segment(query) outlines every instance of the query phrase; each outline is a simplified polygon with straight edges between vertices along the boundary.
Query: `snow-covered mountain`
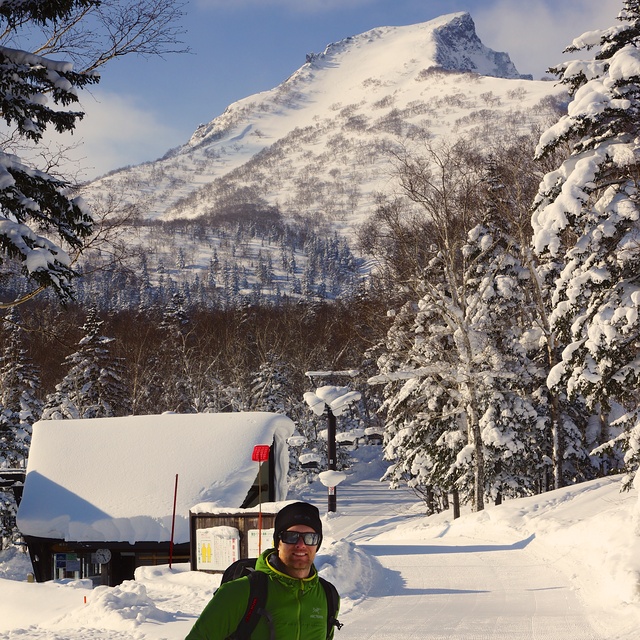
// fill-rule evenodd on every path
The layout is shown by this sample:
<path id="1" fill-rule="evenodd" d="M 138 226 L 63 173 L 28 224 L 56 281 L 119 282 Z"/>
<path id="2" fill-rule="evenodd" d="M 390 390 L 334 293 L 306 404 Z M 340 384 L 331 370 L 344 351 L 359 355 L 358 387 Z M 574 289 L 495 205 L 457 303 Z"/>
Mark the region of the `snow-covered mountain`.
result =
<path id="1" fill-rule="evenodd" d="M 104 267 L 113 252 L 109 249 L 84 253 L 82 266 L 94 281 L 79 282 L 78 298 L 96 301 L 105 308 L 163 306 L 179 290 L 189 302 L 208 308 L 284 299 L 334 299 L 355 293 L 373 266 L 370 260 L 354 251 L 353 232 L 375 211 L 378 194 L 392 194 L 397 188 L 397 177 L 389 149 L 396 145 L 419 145 L 425 140 L 451 142 L 463 135 L 484 147 L 505 132 L 524 132 L 558 119 L 557 104 L 565 99 L 564 89 L 549 81 L 535 81 L 519 74 L 506 53 L 495 52 L 481 44 L 469 13 L 454 13 L 418 25 L 378 28 L 329 45 L 322 54 L 308 54 L 305 63 L 279 86 L 236 102 L 207 124 L 200 125 L 185 144 L 168 152 L 160 160 L 118 170 L 85 186 L 82 192 L 101 219 L 134 212 L 135 224 L 123 228 L 124 258 Z"/>
<path id="2" fill-rule="evenodd" d="M 156 161 L 120 170 L 88 184 L 83 195 L 95 203 L 107 195 L 135 204 L 144 219 L 172 220 L 228 210 L 239 205 L 276 205 L 284 218 L 322 221 L 338 232 L 346 235 L 372 211 L 374 194 L 394 189 L 393 172 L 382 145 L 388 141 L 405 139 L 417 128 L 426 129 L 434 136 L 450 137 L 475 130 L 482 136 L 508 119 L 528 125 L 531 118 L 541 117 L 543 100 L 562 91 L 551 82 L 535 81 L 519 74 L 508 56 L 485 47 L 479 39 L 469 13 L 453 13 L 415 26 L 381 27 L 329 45 L 322 54 L 309 54 L 304 64 L 278 87 L 237 101 L 210 122 L 199 126 L 189 141 Z"/>

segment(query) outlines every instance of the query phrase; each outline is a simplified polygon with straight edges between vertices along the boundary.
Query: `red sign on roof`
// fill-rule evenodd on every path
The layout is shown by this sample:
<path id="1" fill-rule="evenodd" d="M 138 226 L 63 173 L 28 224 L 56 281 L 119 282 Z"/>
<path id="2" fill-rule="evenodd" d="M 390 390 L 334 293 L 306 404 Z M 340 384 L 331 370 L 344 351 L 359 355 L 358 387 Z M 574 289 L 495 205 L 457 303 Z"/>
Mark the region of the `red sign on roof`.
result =
<path id="1" fill-rule="evenodd" d="M 270 445 L 255 445 L 253 451 L 252 456 L 252 460 L 256 462 L 263 462 L 268 461 L 269 457 L 270 449 Z"/>

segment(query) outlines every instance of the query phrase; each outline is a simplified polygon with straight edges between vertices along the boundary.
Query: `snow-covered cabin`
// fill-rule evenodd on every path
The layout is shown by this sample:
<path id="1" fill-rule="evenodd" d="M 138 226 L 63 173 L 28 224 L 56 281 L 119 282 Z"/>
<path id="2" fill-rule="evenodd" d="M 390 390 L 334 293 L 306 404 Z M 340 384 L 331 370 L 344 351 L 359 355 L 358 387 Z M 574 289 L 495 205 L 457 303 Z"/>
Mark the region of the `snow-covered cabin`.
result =
<path id="1" fill-rule="evenodd" d="M 171 414 L 95 419 L 40 421 L 34 425 L 24 490 L 17 517 L 18 526 L 28 545 L 36 579 L 42 581 L 58 578 L 91 578 L 97 583 L 115 585 L 132 577 L 136 566 L 166 564 L 170 557 L 176 562 L 189 561 L 189 509 L 203 501 L 223 508 L 251 507 L 257 503 L 258 491 L 256 484 L 259 465 L 251 459 L 255 445 L 271 445 L 269 460 L 261 465 L 262 501 L 286 500 L 288 463 L 287 438 L 293 434 L 294 424 L 287 416 L 263 412 L 235 413 Z"/>

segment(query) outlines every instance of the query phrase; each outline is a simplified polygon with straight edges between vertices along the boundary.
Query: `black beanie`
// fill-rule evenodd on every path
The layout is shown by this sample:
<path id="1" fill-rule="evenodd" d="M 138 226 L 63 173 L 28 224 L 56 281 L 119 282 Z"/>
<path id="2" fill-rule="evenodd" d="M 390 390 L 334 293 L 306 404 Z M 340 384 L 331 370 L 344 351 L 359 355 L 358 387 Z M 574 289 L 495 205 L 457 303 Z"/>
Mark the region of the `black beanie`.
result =
<path id="1" fill-rule="evenodd" d="M 296 502 L 285 506 L 276 515 L 274 526 L 274 545 L 277 549 L 280 541 L 280 533 L 296 525 L 305 525 L 310 527 L 316 532 L 320 534 L 320 540 L 317 546 L 319 548 L 322 541 L 322 524 L 320 518 L 319 510 L 314 506 L 305 502 Z"/>

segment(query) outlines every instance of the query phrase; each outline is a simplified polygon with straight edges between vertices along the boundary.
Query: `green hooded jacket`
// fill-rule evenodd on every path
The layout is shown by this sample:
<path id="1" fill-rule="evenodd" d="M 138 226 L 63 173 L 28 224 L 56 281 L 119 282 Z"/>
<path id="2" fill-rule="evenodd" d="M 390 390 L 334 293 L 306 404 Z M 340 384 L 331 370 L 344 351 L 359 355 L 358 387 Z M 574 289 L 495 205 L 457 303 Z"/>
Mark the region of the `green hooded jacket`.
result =
<path id="1" fill-rule="evenodd" d="M 269 549 L 258 556 L 255 569 L 264 572 L 269 576 L 267 594 L 266 609 L 271 616 L 276 640 L 326 640 L 327 626 L 327 603 L 324 589 L 320 583 L 316 569 L 312 566 L 310 577 L 303 579 L 293 578 L 277 570 L 269 561 L 270 556 L 276 553 L 275 549 Z M 247 607 L 249 596 L 249 579 L 245 577 L 222 584 L 216 591 L 185 640 L 223 640 L 235 631 Z M 252 640 L 269 640 L 270 632 L 267 620 L 262 616 L 252 635 Z"/>

